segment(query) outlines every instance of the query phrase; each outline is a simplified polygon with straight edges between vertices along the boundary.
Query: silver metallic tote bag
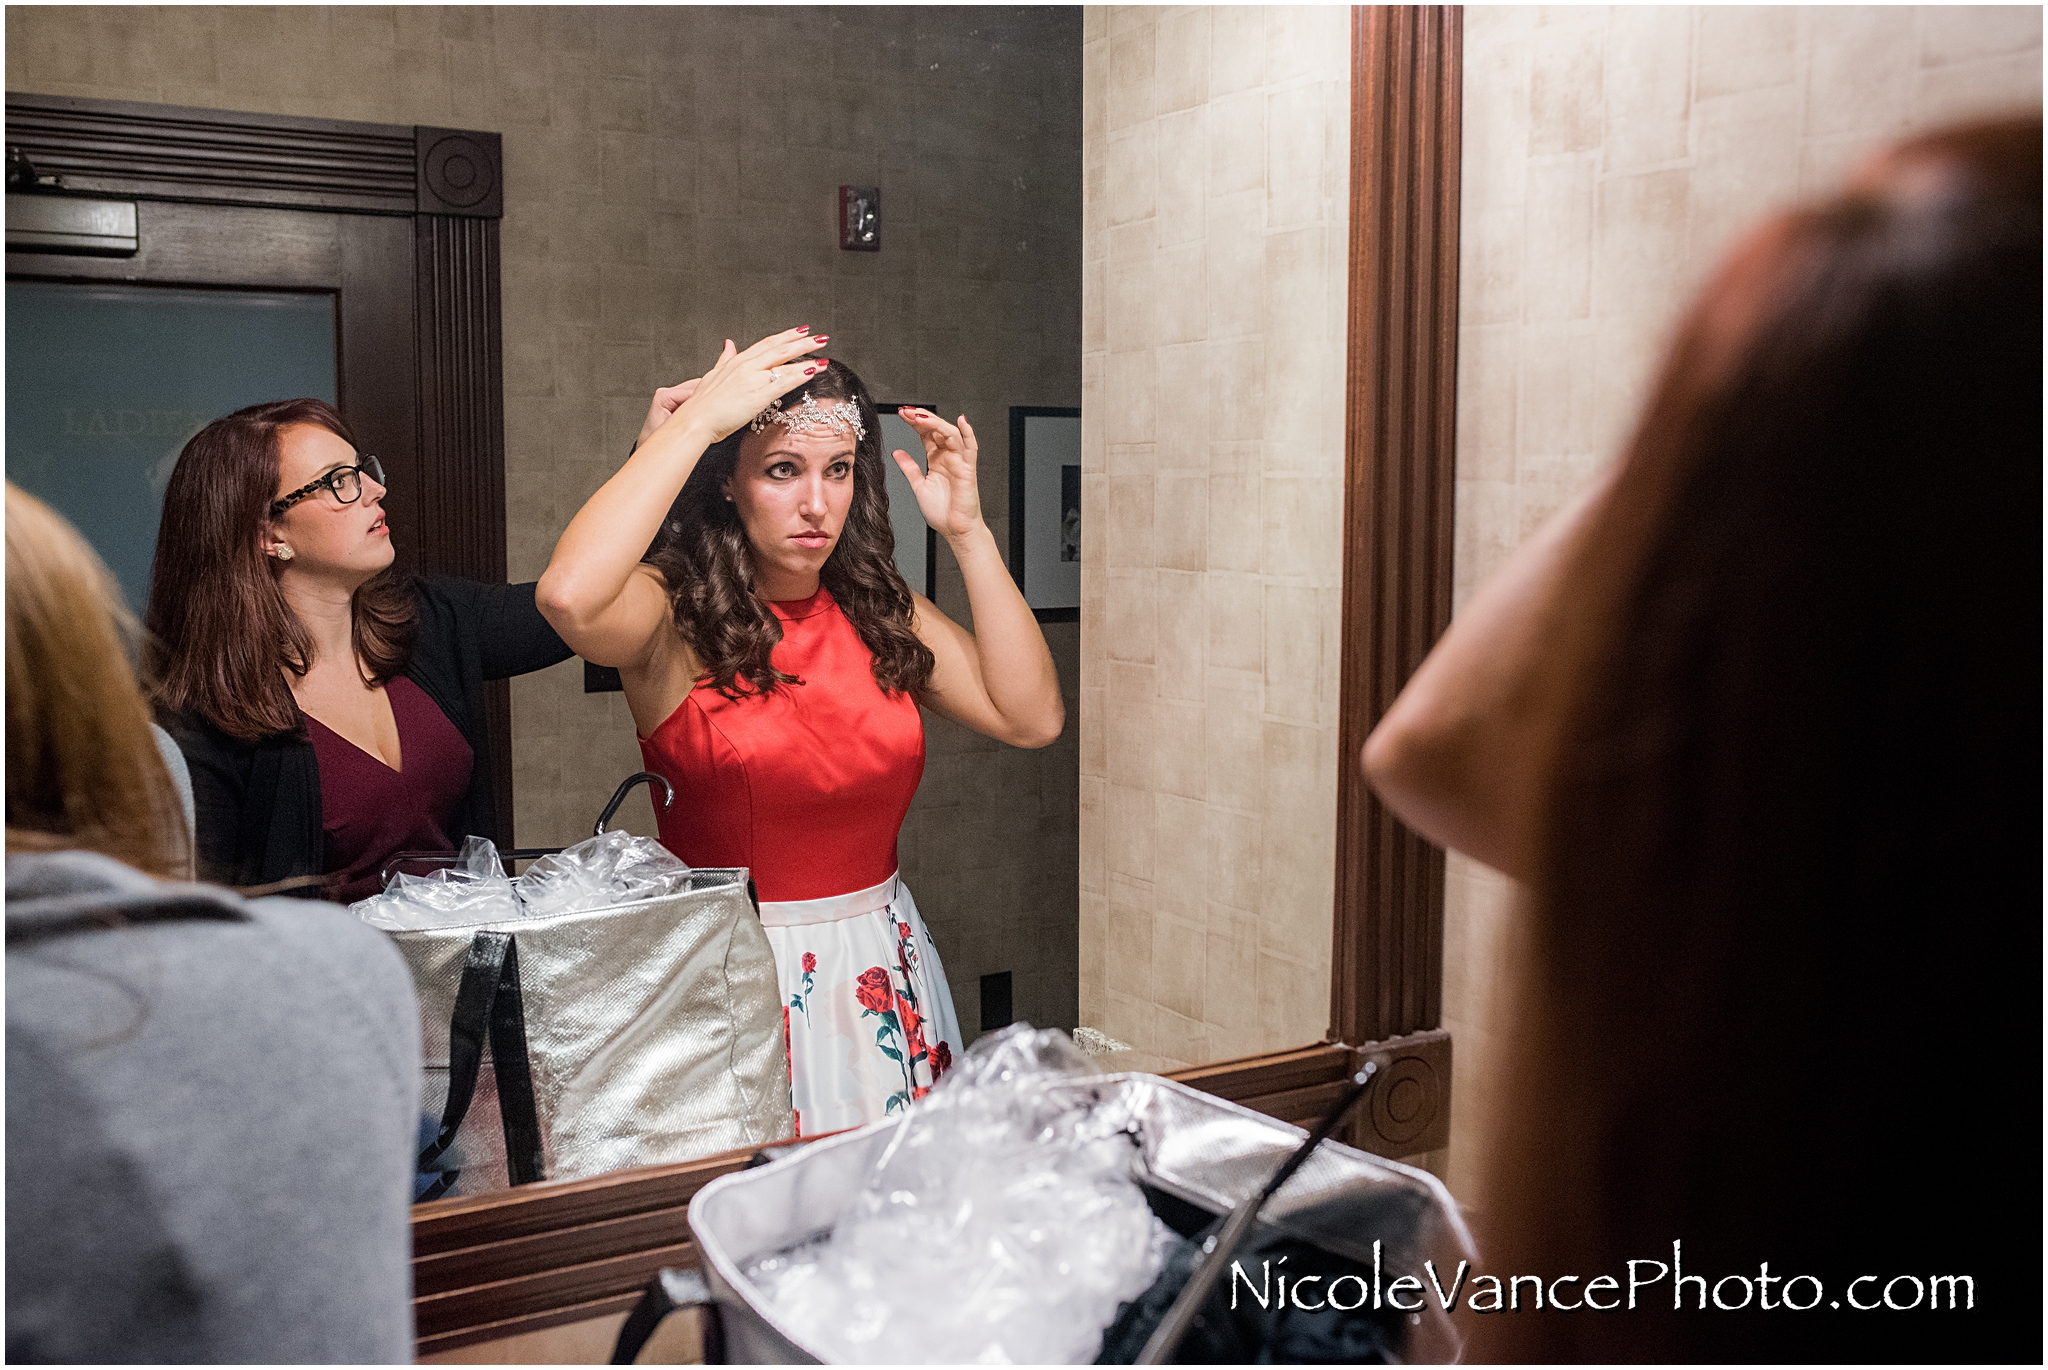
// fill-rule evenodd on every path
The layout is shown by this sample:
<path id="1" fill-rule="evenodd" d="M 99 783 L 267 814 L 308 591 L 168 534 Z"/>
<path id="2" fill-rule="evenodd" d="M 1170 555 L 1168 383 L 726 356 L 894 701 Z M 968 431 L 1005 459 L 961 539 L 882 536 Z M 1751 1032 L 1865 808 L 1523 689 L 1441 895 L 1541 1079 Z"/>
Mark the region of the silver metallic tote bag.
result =
<path id="1" fill-rule="evenodd" d="M 422 1106 L 442 1119 L 437 1135 L 421 1154 L 421 1169 L 439 1174 L 421 1198 L 473 1194 L 536 1180 L 586 1177 L 626 1167 L 682 1161 L 793 1135 L 786 1050 L 774 958 L 755 911 L 746 869 L 699 869 L 681 893 L 579 912 L 389 933 L 411 967 L 420 1005 L 425 1083 Z"/>

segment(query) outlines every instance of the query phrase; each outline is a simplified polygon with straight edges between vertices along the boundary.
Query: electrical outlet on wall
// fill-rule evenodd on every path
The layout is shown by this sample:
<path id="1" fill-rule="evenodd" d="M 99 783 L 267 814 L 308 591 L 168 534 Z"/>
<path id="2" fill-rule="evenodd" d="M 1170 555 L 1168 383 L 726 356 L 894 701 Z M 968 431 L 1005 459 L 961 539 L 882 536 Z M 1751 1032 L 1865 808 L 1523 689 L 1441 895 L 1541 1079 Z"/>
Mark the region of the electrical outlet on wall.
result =
<path id="1" fill-rule="evenodd" d="M 1009 970 L 980 976 L 980 1030 L 986 1032 L 1009 1026 L 1014 1020 L 1012 997 L 1012 974 Z"/>

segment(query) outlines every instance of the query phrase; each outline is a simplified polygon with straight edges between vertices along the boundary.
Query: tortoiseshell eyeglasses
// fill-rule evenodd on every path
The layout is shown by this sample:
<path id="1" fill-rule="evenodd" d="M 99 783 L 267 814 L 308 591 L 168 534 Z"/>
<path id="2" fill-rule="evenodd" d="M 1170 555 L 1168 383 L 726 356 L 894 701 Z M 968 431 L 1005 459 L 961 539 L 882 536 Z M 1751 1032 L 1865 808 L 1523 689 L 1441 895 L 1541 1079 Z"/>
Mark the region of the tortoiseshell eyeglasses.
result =
<path id="1" fill-rule="evenodd" d="M 363 457 L 358 465 L 339 467 L 302 487 L 274 501 L 270 507 L 270 516 L 275 517 L 323 488 L 331 490 L 342 504 L 355 502 L 362 494 L 362 476 L 366 475 L 381 486 L 387 485 L 385 473 L 377 457 L 370 455 Z"/>

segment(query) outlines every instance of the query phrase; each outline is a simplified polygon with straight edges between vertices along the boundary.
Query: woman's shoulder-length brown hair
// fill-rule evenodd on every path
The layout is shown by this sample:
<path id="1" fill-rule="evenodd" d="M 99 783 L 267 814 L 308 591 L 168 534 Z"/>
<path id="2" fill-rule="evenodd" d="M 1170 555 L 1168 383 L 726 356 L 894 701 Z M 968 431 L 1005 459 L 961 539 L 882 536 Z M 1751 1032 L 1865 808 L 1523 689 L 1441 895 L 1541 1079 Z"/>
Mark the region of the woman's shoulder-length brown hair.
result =
<path id="1" fill-rule="evenodd" d="M 190 879 L 192 857 L 183 804 L 159 749 L 124 646 L 135 630 L 112 576 L 84 541 L 56 512 L 10 483 L 6 487 L 6 826 L 9 851 L 81 849 L 102 852 L 151 875 Z"/>
<path id="2" fill-rule="evenodd" d="M 278 488 L 282 430 L 297 424 L 323 428 L 355 447 L 355 438 L 333 405 L 304 397 L 246 407 L 205 426 L 183 449 L 166 488 L 146 619 L 150 698 L 163 710 L 203 717 L 228 735 L 247 740 L 301 729 L 303 721 L 284 674 L 303 676 L 313 663 L 313 642 L 278 587 L 282 566 L 262 551 L 259 538 Z M 416 634 L 416 605 L 410 586 L 389 568 L 357 590 L 352 604 L 355 648 L 369 684 L 380 684 L 404 672 Z"/>
<path id="3" fill-rule="evenodd" d="M 681 491 L 648 558 L 669 584 L 676 627 L 704 664 L 704 680 L 729 697 L 768 692 L 794 679 L 773 666 L 770 653 L 783 636 L 780 621 L 756 591 L 749 542 L 734 505 L 722 493 L 750 428 L 744 427 L 707 450 Z M 834 359 L 817 377 L 782 398 L 781 407 L 791 408 L 812 397 L 823 403 L 852 403 L 860 415 L 863 432 L 856 442 L 852 502 L 839 540 L 820 572 L 821 581 L 871 653 L 873 677 L 885 691 L 917 693 L 925 687 L 935 666 L 934 655 L 913 630 L 913 594 L 895 564 L 878 414 L 866 386 L 853 371 Z"/>

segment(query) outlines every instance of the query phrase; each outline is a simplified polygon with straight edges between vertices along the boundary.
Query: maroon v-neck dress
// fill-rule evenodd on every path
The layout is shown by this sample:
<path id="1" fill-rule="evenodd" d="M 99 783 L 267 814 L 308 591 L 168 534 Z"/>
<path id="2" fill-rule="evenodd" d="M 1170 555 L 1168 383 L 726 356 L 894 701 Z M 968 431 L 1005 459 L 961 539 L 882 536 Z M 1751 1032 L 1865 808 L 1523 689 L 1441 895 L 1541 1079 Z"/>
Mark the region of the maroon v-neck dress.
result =
<path id="1" fill-rule="evenodd" d="M 308 715 L 307 720 L 319 772 L 323 825 L 323 870 L 328 873 L 323 895 L 338 902 L 351 902 L 381 892 L 380 870 L 393 854 L 408 851 L 449 851 L 458 848 L 463 834 L 456 831 L 471 778 L 474 756 L 469 743 L 427 694 L 410 680 L 400 676 L 386 685 L 400 741 L 402 770 L 397 771 Z"/>

